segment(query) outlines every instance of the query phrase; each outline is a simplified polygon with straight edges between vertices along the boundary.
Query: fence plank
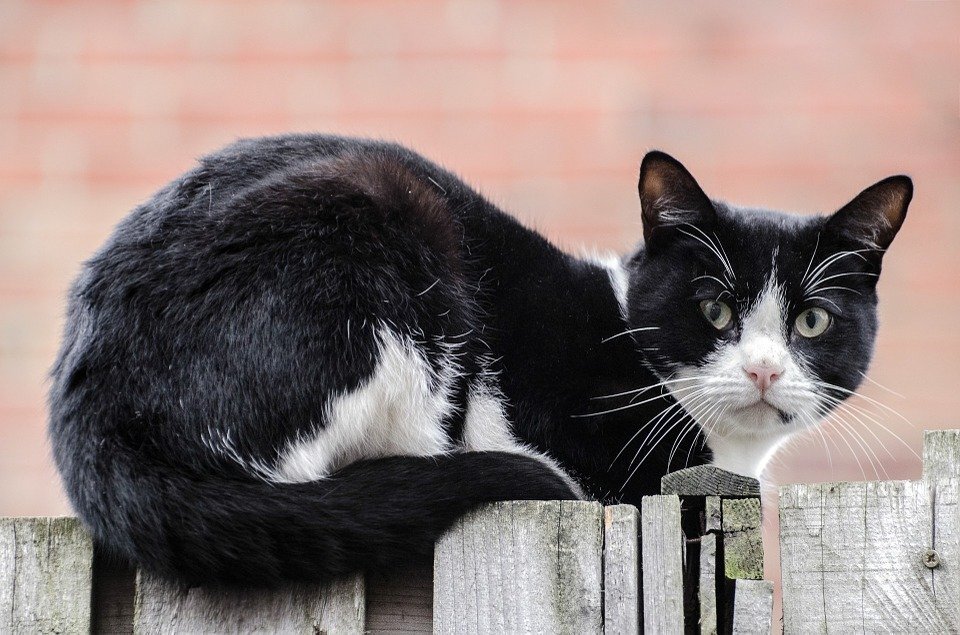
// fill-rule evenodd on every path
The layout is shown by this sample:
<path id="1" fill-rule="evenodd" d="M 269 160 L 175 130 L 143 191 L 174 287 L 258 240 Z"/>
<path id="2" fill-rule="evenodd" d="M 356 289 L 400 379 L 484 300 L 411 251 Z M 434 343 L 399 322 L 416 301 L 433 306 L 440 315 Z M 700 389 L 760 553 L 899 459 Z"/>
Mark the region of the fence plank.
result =
<path id="1" fill-rule="evenodd" d="M 772 620 L 773 596 L 773 583 L 765 580 L 739 579 L 735 582 L 733 621 L 732 632 L 736 635 L 767 635 L 771 632 Z"/>
<path id="2" fill-rule="evenodd" d="M 608 633 L 638 633 L 642 622 L 640 540 L 640 522 L 638 509 L 631 505 L 607 506 L 604 511 L 604 583 L 604 630 Z"/>
<path id="3" fill-rule="evenodd" d="M 0 632 L 10 633 L 63 632 L 88 632 L 91 624 L 91 602 L 93 547 L 90 536 L 74 518 L 0 518 Z"/>
<path id="4" fill-rule="evenodd" d="M 567 633 L 601 633 L 603 628 L 602 601 L 602 582 L 603 510 L 600 504 L 589 502 L 561 502 L 524 501 L 493 504 L 466 515 L 436 545 L 434 570 L 434 633 L 538 632 Z"/>
<path id="5" fill-rule="evenodd" d="M 759 480 L 726 471 L 714 466 L 703 465 L 684 469 L 669 473 L 661 478 L 661 493 L 682 496 L 704 496 L 709 495 L 731 497 L 760 497 Z"/>
<path id="6" fill-rule="evenodd" d="M 759 498 L 746 498 L 742 499 L 722 499 L 722 520 L 724 563 L 725 577 L 732 579 L 746 579 L 759 580 L 763 578 L 763 551 L 761 531 L 761 507 Z"/>
<path id="7" fill-rule="evenodd" d="M 943 573 L 924 567 L 922 554 L 933 544 L 934 512 L 931 487 L 925 482 L 891 481 L 887 482 L 794 485 L 781 488 L 781 564 L 783 575 L 784 628 L 787 633 L 810 630 L 844 632 L 857 631 L 942 632 L 960 629 L 955 605 L 946 605 L 937 599 L 937 579 Z M 942 513 L 949 517 L 956 510 L 946 498 Z M 960 553 L 953 545 L 947 555 L 952 559 L 960 559 Z"/>
<path id="8" fill-rule="evenodd" d="M 960 430 L 936 430 L 924 432 L 923 469 L 923 479 L 930 481 L 940 478 L 955 478 L 960 477 Z"/>
<path id="9" fill-rule="evenodd" d="M 700 602 L 699 617 L 700 634 L 705 635 L 715 635 L 718 631 L 716 559 L 717 551 L 717 535 L 713 533 L 708 533 L 701 537 L 700 545 L 699 568 L 699 598 Z"/>
<path id="10" fill-rule="evenodd" d="M 140 572 L 137 577 L 134 624 L 134 633 L 309 633 L 363 633 L 365 628 L 365 593 L 363 577 L 358 575 L 323 586 L 290 584 L 272 591 L 253 589 L 224 589 L 208 587 L 182 587 Z"/>
<path id="11" fill-rule="evenodd" d="M 683 633 L 684 623 L 683 588 L 683 538 L 680 521 L 680 503 L 676 495 L 644 496 L 641 505 L 641 522 L 643 577 L 643 611 L 645 632 L 656 633 Z"/>
<path id="12" fill-rule="evenodd" d="M 960 631 L 960 478 L 939 478 L 936 482 L 933 498 L 933 525 L 931 547 L 935 552 L 940 565 L 930 569 L 931 587 L 938 611 L 945 613 L 945 620 L 951 624 L 955 632 Z M 925 552 L 924 558 L 930 558 Z"/>

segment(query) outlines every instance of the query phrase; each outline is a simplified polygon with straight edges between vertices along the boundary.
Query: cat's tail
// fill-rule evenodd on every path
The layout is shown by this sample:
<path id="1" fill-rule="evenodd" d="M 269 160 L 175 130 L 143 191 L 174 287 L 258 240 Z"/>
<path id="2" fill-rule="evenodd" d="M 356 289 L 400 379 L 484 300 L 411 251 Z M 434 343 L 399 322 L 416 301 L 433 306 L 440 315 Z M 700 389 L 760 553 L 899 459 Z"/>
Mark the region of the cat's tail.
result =
<path id="1" fill-rule="evenodd" d="M 327 478 L 311 482 L 293 484 L 188 476 L 169 468 L 128 461 L 115 454 L 98 466 L 96 481 L 68 479 L 67 485 L 77 510 L 103 548 L 149 571 L 191 583 L 233 583 L 271 585 L 284 580 L 321 580 L 362 569 L 395 566 L 429 554 L 437 538 L 463 513 L 484 502 L 518 499 L 569 499 L 578 497 L 564 478 L 536 458 L 501 452 L 472 452 L 430 457 L 392 457 L 360 461 Z"/>

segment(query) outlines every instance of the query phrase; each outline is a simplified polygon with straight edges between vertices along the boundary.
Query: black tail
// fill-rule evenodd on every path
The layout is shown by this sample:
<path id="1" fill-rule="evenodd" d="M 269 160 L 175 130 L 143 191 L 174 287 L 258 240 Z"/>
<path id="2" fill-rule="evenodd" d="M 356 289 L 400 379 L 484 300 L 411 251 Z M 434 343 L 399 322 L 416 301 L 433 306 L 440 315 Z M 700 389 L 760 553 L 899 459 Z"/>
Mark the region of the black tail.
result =
<path id="1" fill-rule="evenodd" d="M 557 473 L 534 458 L 499 452 L 473 452 L 435 457 L 393 457 L 356 462 L 327 479 L 299 484 L 275 484 L 219 478 L 193 478 L 140 464 L 128 464 L 114 454 L 106 473 L 97 470 L 96 484 L 67 478 L 68 489 L 80 514 L 102 546 L 145 569 L 164 576 L 198 584 L 216 582 L 271 585 L 283 580 L 321 580 L 363 569 L 396 566 L 428 555 L 438 537 L 462 514 L 480 503 L 516 499 L 569 499 L 578 497 Z"/>

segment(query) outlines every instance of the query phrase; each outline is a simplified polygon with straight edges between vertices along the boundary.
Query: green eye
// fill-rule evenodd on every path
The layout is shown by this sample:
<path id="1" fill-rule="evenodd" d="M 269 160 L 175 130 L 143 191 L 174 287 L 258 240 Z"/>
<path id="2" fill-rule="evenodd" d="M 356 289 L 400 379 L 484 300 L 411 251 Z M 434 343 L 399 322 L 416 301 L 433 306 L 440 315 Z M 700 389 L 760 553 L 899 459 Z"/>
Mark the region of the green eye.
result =
<path id="1" fill-rule="evenodd" d="M 701 311 L 706 319 L 718 330 L 723 330 L 729 327 L 732 322 L 733 313 L 731 309 L 726 303 L 719 301 L 704 300 L 700 304 Z"/>
<path id="2" fill-rule="evenodd" d="M 800 313 L 795 322 L 796 331 L 802 336 L 806 338 L 812 338 L 823 334 L 830 325 L 831 321 L 831 316 L 827 311 L 821 308 L 809 308 Z"/>

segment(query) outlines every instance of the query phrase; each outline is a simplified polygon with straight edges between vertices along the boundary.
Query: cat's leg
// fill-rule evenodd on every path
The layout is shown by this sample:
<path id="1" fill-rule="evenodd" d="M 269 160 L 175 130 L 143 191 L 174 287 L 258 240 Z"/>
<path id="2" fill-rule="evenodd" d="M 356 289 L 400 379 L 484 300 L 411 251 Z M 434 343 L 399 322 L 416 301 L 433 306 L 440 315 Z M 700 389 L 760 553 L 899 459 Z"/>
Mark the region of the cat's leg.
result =
<path id="1" fill-rule="evenodd" d="M 410 338 L 399 335 L 383 324 L 373 336 L 378 342 L 378 362 L 372 375 L 355 390 L 337 395 L 329 401 L 324 413 L 324 427 L 311 436 L 289 444 L 277 464 L 275 480 L 282 482 L 304 482 L 324 477 L 336 470 L 357 460 L 393 455 L 425 456 L 446 453 L 453 448 L 444 428 L 444 421 L 453 411 L 452 393 L 458 370 L 453 359 L 442 360 L 439 372 L 432 369 L 421 350 Z"/>
<path id="2" fill-rule="evenodd" d="M 470 391 L 468 399 L 465 419 L 463 445 L 467 451 L 499 451 L 523 455 L 539 461 L 547 469 L 558 475 L 580 499 L 585 500 L 589 498 L 576 481 L 551 457 L 530 447 L 517 439 L 512 432 L 512 428 L 507 416 L 503 397 L 488 378 L 477 382 Z"/>

